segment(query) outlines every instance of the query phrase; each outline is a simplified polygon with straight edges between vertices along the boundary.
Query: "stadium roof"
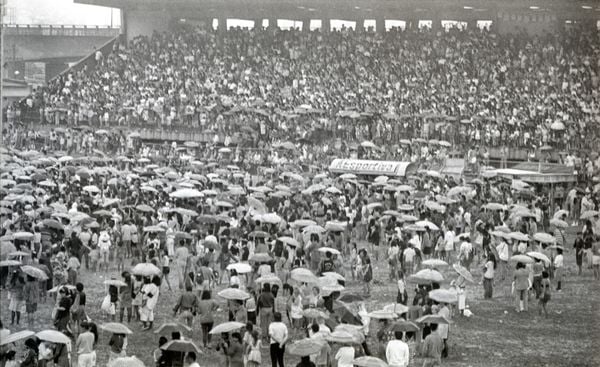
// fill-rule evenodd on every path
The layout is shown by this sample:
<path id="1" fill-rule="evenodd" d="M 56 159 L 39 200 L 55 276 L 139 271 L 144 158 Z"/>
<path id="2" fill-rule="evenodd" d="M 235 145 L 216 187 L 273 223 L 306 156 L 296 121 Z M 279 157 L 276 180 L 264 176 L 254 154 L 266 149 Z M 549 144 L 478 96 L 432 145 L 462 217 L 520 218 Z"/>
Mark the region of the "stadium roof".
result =
<path id="1" fill-rule="evenodd" d="M 201 16 L 206 18 L 231 17 L 246 19 L 278 18 L 289 19 L 347 19 L 345 20 L 382 18 L 389 19 L 425 19 L 435 13 L 441 19 L 494 19 L 498 12 L 507 11 L 515 13 L 533 12 L 547 14 L 551 13 L 567 19 L 600 19 L 600 0 L 295 0 L 129 0 L 74 0 L 78 3 L 106 6 L 128 10 L 152 10 L 165 11 L 175 15 L 186 15 L 193 18 L 188 12 L 192 10 L 202 10 Z"/>

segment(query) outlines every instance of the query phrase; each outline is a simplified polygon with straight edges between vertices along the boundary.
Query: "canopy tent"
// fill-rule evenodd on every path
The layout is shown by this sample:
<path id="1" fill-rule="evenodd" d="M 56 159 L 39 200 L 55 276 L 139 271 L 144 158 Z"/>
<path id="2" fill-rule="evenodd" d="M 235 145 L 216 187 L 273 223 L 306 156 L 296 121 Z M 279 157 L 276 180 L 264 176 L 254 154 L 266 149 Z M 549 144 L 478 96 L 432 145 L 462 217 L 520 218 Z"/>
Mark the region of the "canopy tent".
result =
<path id="1" fill-rule="evenodd" d="M 333 173 L 345 174 L 346 173 L 351 173 L 359 175 L 371 175 L 378 176 L 383 175 L 388 176 L 403 177 L 415 173 L 417 168 L 412 162 L 388 161 L 365 160 L 353 159 L 334 159 L 329 166 L 329 171 Z"/>

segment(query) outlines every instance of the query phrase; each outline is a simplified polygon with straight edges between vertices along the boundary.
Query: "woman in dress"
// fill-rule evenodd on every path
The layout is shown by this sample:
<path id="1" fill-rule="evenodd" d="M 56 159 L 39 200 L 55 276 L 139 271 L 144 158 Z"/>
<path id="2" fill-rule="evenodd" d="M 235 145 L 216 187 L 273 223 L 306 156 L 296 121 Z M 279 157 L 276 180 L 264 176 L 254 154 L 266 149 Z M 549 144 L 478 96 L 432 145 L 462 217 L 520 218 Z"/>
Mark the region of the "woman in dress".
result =
<path id="1" fill-rule="evenodd" d="M 261 341 L 257 330 L 253 330 L 250 335 L 251 335 L 249 343 L 246 347 L 246 351 L 247 367 L 257 367 L 261 365 Z"/>
<path id="2" fill-rule="evenodd" d="M 142 307 L 140 310 L 140 318 L 143 324 L 143 330 L 149 330 L 153 327 L 154 315 L 154 309 L 158 301 L 160 281 L 160 277 L 156 275 L 151 279 L 148 277 L 145 278 L 143 286 L 141 290 L 142 298 Z"/>

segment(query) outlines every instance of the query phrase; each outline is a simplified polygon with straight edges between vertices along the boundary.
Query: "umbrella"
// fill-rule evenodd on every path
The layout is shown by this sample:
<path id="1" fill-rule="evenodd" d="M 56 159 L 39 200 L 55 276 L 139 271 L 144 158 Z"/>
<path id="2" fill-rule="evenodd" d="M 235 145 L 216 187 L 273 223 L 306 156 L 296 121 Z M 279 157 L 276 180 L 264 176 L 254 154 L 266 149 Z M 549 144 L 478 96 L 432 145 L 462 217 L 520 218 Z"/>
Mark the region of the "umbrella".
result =
<path id="1" fill-rule="evenodd" d="M 268 254 L 264 253 L 254 253 L 249 259 L 249 261 L 260 262 L 268 262 L 272 261 L 272 259 Z"/>
<path id="2" fill-rule="evenodd" d="M 218 245 L 218 241 L 216 237 L 213 235 L 209 235 L 205 237 L 203 244 L 206 245 Z"/>
<path id="3" fill-rule="evenodd" d="M 36 334 L 32 331 L 28 330 L 23 330 L 11 334 L 5 337 L 0 340 L 0 346 L 7 345 L 30 337 Z"/>
<path id="4" fill-rule="evenodd" d="M 47 219 L 42 222 L 42 225 L 47 228 L 58 230 L 62 230 L 64 229 L 63 225 L 59 222 L 55 220 L 51 219 Z"/>
<path id="5" fill-rule="evenodd" d="M 3 260 L 1 261 L 0 262 L 0 267 L 15 266 L 19 266 L 23 264 L 20 261 L 16 260 Z"/>
<path id="6" fill-rule="evenodd" d="M 390 311 L 382 310 L 377 310 L 375 311 L 369 312 L 367 316 L 374 319 L 393 319 L 398 318 L 398 314 L 394 312 Z"/>
<path id="7" fill-rule="evenodd" d="M 423 269 L 416 273 L 410 277 L 411 279 L 412 280 L 418 283 L 430 283 L 434 282 L 438 283 L 442 281 L 444 279 L 442 274 L 435 270 L 429 269 Z"/>
<path id="8" fill-rule="evenodd" d="M 29 240 L 33 239 L 34 236 L 33 233 L 27 232 L 17 232 L 12 234 L 14 240 Z"/>
<path id="9" fill-rule="evenodd" d="M 217 295 L 228 300 L 244 300 L 250 298 L 250 294 L 240 289 L 232 288 L 227 288 L 217 293 L 219 294 Z"/>
<path id="10" fill-rule="evenodd" d="M 291 271 L 290 275 L 293 280 L 304 283 L 318 283 L 318 279 L 314 273 L 310 270 L 305 268 L 296 268 Z"/>
<path id="11" fill-rule="evenodd" d="M 287 245 L 293 246 L 294 247 L 298 247 L 299 245 L 298 241 L 290 237 L 286 236 L 282 236 L 277 239 Z"/>
<path id="12" fill-rule="evenodd" d="M 560 209 L 553 215 L 553 219 L 559 219 L 561 216 L 566 215 L 568 216 L 569 214 L 568 210 Z"/>
<path id="13" fill-rule="evenodd" d="M 429 259 L 422 261 L 422 264 L 428 266 L 435 267 L 448 266 L 448 263 L 440 259 Z"/>
<path id="14" fill-rule="evenodd" d="M 526 242 L 530 240 L 529 236 L 520 232 L 510 232 L 508 236 L 514 240 Z"/>
<path id="15" fill-rule="evenodd" d="M 556 238 L 553 236 L 547 233 L 542 232 L 538 232 L 533 235 L 533 239 L 539 242 L 549 244 L 556 243 Z"/>
<path id="16" fill-rule="evenodd" d="M 563 122 L 557 120 L 550 125 L 550 129 L 559 131 L 560 130 L 565 130 L 565 126 Z"/>
<path id="17" fill-rule="evenodd" d="M 273 273 L 269 273 L 256 279 L 255 282 L 261 284 L 274 284 L 272 283 L 282 284 L 282 282 L 280 278 L 274 274 Z"/>
<path id="18" fill-rule="evenodd" d="M 231 321 L 229 322 L 225 322 L 218 325 L 214 327 L 210 330 L 209 334 L 215 334 L 226 333 L 241 329 L 241 328 L 245 327 L 245 324 L 240 322 Z"/>
<path id="19" fill-rule="evenodd" d="M 488 203 L 484 205 L 483 204 L 483 208 L 489 210 L 506 210 L 506 206 L 502 204 L 498 203 Z"/>
<path id="20" fill-rule="evenodd" d="M 184 188 L 176 191 L 169 194 L 170 197 L 177 198 L 184 198 L 182 199 L 189 198 L 198 198 L 203 196 L 203 194 L 199 191 L 195 189 L 188 188 Z"/>
<path id="21" fill-rule="evenodd" d="M 454 303 L 458 302 L 458 296 L 456 292 L 448 289 L 436 289 L 429 292 L 429 298 L 435 301 L 442 303 Z"/>
<path id="22" fill-rule="evenodd" d="M 329 318 L 329 315 L 322 311 L 318 309 L 312 308 L 307 308 L 309 309 L 304 309 L 302 312 L 304 317 L 305 317 L 309 319 L 316 319 L 320 318 L 327 319 Z"/>
<path id="23" fill-rule="evenodd" d="M 439 227 L 435 224 L 427 220 L 423 220 L 421 221 L 417 221 L 415 224 L 415 225 L 426 228 L 429 228 L 430 230 L 437 231 L 439 230 Z"/>
<path id="24" fill-rule="evenodd" d="M 376 149 L 377 147 L 373 142 L 369 141 L 364 141 L 360 143 L 361 147 L 368 148 Z"/>
<path id="25" fill-rule="evenodd" d="M 315 339 L 310 339 L 306 338 L 297 341 L 286 347 L 288 354 L 296 356 L 307 356 L 315 354 L 319 354 L 325 343 L 325 340 Z"/>
<path id="26" fill-rule="evenodd" d="M 383 310 L 386 311 L 392 312 L 399 315 L 403 314 L 409 311 L 408 307 L 402 304 L 398 303 L 395 303 L 384 306 Z"/>
<path id="27" fill-rule="evenodd" d="M 387 363 L 380 359 L 376 357 L 368 356 L 364 356 L 356 358 L 352 361 L 353 366 L 360 367 L 389 367 Z"/>
<path id="28" fill-rule="evenodd" d="M 165 230 L 166 229 L 160 226 L 146 226 L 148 227 L 144 227 L 143 230 L 145 232 L 155 233 L 164 232 Z"/>
<path id="29" fill-rule="evenodd" d="M 356 337 L 356 335 L 344 330 L 336 330 L 325 336 L 326 341 L 334 343 L 347 344 L 360 344 L 361 341 Z"/>
<path id="30" fill-rule="evenodd" d="M 23 265 L 25 266 L 21 266 L 21 270 L 26 274 L 32 277 L 36 278 L 40 280 L 47 280 L 48 278 L 47 274 L 43 271 L 42 270 L 32 266 L 28 265 Z"/>
<path id="31" fill-rule="evenodd" d="M 321 276 L 326 277 L 332 278 L 339 281 L 345 281 L 345 279 L 341 274 L 334 272 L 325 272 L 321 274 L 323 275 Z"/>
<path id="32" fill-rule="evenodd" d="M 466 280 L 472 283 L 476 283 L 472 275 L 469 271 L 469 270 L 462 266 L 458 264 L 453 264 L 453 269 L 461 276 Z"/>
<path id="33" fill-rule="evenodd" d="M 232 263 L 234 264 L 229 264 L 226 268 L 226 270 L 235 270 L 237 273 L 242 274 L 249 273 L 252 271 L 252 267 L 248 264 L 244 263 Z"/>
<path id="34" fill-rule="evenodd" d="M 329 252 L 334 255 L 339 255 L 342 253 L 338 250 L 330 247 L 321 247 L 317 250 L 320 251 L 318 252 L 325 253 Z"/>
<path id="35" fill-rule="evenodd" d="M 136 206 L 136 210 L 143 212 L 148 212 L 153 213 L 154 211 L 154 209 L 148 205 L 144 204 L 143 204 Z"/>
<path id="36" fill-rule="evenodd" d="M 562 220 L 558 219 L 551 219 L 550 222 L 551 225 L 553 225 L 558 228 L 566 228 L 569 226 L 568 223 Z"/>
<path id="37" fill-rule="evenodd" d="M 108 210 L 98 210 L 91 213 L 95 216 L 96 216 L 103 217 L 101 216 L 108 217 L 112 217 L 112 213 Z"/>
<path id="38" fill-rule="evenodd" d="M 120 357 L 115 359 L 108 363 L 107 367 L 145 367 L 144 363 L 136 357 L 135 356 L 131 356 L 129 357 Z"/>
<path id="39" fill-rule="evenodd" d="M 308 225 L 303 228 L 303 233 L 308 234 L 314 234 L 312 233 L 319 234 L 323 233 L 326 231 L 325 228 L 322 227 L 318 225 Z"/>
<path id="40" fill-rule="evenodd" d="M 526 264 L 530 264 L 534 262 L 533 258 L 530 257 L 525 255 L 515 255 L 510 258 L 511 261 L 518 262 Z"/>
<path id="41" fill-rule="evenodd" d="M 151 263 L 140 263 L 136 265 L 135 265 L 131 271 L 132 275 L 138 275 L 142 276 L 147 277 L 155 275 L 159 275 L 161 273 L 160 269 L 153 264 Z"/>
<path id="42" fill-rule="evenodd" d="M 261 231 L 254 231 L 248 234 L 249 237 L 260 238 L 265 238 L 269 237 L 269 234 L 267 232 Z"/>
<path id="43" fill-rule="evenodd" d="M 403 320 L 396 322 L 391 325 L 389 330 L 395 332 L 416 332 L 420 330 L 419 326 L 412 322 L 404 320 Z"/>
<path id="44" fill-rule="evenodd" d="M 584 212 L 581 214 L 580 219 L 584 220 L 587 219 L 592 218 L 596 216 L 600 215 L 600 212 L 595 210 L 588 210 Z"/>
<path id="45" fill-rule="evenodd" d="M 364 325 L 360 324 L 355 325 L 343 323 L 338 325 L 334 327 L 334 332 L 343 332 L 351 335 L 360 343 L 364 342 L 365 340 L 365 336 L 363 332 Z"/>
<path id="46" fill-rule="evenodd" d="M 547 264 L 550 264 L 551 261 L 550 260 L 545 254 L 539 252 L 533 251 L 529 252 L 527 252 L 527 256 L 529 256 L 529 257 L 543 261 Z"/>
<path id="47" fill-rule="evenodd" d="M 133 332 L 126 326 L 120 323 L 114 322 L 111 322 L 103 324 L 99 327 L 105 331 L 116 334 L 133 334 Z"/>
<path id="48" fill-rule="evenodd" d="M 193 352 L 197 354 L 202 354 L 201 350 L 196 344 L 189 340 L 172 340 L 160 347 L 163 350 L 176 352 L 185 353 Z"/>
<path id="49" fill-rule="evenodd" d="M 13 251 L 15 252 L 11 252 L 7 255 L 10 257 L 29 257 L 31 254 L 29 252 L 19 251 Z"/>
<path id="50" fill-rule="evenodd" d="M 192 330 L 191 328 L 185 325 L 179 323 L 173 322 L 169 322 L 171 323 L 165 323 L 161 325 L 158 329 L 154 331 L 155 334 L 164 335 L 169 335 L 173 332 L 191 332 Z"/>
<path id="51" fill-rule="evenodd" d="M 45 330 L 39 332 L 35 334 L 40 340 L 47 341 L 52 343 L 61 344 L 69 344 L 71 341 L 71 339 L 63 333 L 56 330 Z"/>
<path id="52" fill-rule="evenodd" d="M 417 323 L 426 324 L 450 324 L 450 320 L 449 320 L 445 317 L 441 315 L 426 315 L 422 317 L 421 317 L 416 320 Z"/>
<path id="53" fill-rule="evenodd" d="M 86 191 L 90 193 L 100 193 L 101 191 L 97 186 L 93 185 L 87 185 L 89 186 L 85 186 L 81 189 L 84 191 Z"/>

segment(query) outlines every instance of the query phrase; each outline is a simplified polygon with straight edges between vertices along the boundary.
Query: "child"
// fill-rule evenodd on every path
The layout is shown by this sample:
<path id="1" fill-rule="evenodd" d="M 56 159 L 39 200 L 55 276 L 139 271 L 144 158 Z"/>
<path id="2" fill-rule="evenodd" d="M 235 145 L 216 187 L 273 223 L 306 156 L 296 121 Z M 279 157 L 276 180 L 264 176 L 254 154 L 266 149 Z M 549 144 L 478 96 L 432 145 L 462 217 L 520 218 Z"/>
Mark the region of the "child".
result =
<path id="1" fill-rule="evenodd" d="M 397 284 L 398 290 L 396 302 L 405 305 L 407 305 L 408 299 L 408 295 L 406 289 L 406 284 L 404 280 L 404 274 L 402 270 L 398 270 L 398 279 Z"/>
<path id="2" fill-rule="evenodd" d="M 557 251 L 557 255 L 554 259 L 555 274 L 555 278 L 557 282 L 557 286 L 556 290 L 559 292 L 562 292 L 561 285 L 562 285 L 563 271 L 564 259 L 562 253 L 562 249 L 558 248 Z"/>
<path id="3" fill-rule="evenodd" d="M 546 306 L 551 297 L 550 292 L 551 294 L 551 286 L 549 278 L 549 274 L 546 270 L 542 272 L 541 291 L 539 301 L 539 314 L 541 315 L 543 309 L 546 319 L 548 316 Z"/>

